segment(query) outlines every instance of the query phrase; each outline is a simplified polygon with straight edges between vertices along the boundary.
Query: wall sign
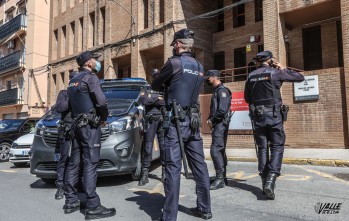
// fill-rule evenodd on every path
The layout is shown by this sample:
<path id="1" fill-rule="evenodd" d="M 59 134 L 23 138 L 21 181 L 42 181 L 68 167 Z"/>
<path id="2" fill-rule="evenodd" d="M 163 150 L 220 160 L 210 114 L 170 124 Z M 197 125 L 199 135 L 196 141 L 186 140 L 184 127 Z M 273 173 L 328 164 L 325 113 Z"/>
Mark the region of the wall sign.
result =
<path id="1" fill-rule="evenodd" d="M 232 92 L 231 110 L 233 114 L 230 122 L 229 129 L 232 130 L 252 130 L 251 119 L 250 121 L 249 114 L 249 108 L 247 103 L 245 102 L 244 97 L 244 93 L 245 92 L 242 91 L 238 92 Z"/>
<path id="2" fill-rule="evenodd" d="M 318 79 L 318 75 L 313 75 L 311 76 L 305 76 L 305 80 L 302 82 L 298 83 L 294 83 L 294 91 L 295 101 L 301 101 L 314 100 L 318 100 L 319 98 L 319 90 Z"/>

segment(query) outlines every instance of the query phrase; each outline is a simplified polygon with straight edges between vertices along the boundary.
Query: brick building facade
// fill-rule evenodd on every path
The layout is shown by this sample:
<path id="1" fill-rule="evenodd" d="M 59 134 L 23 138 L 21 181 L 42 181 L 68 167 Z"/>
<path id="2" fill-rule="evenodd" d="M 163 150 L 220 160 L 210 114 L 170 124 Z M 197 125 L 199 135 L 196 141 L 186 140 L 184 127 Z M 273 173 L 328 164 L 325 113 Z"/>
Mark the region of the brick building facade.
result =
<path id="1" fill-rule="evenodd" d="M 223 70 L 223 79 L 233 92 L 243 90 L 247 70 L 246 67 L 256 53 L 264 49 L 271 50 L 276 58 L 288 66 L 306 71 L 305 75 L 319 75 L 320 100 L 308 102 L 295 102 L 292 84 L 284 85 L 282 92 L 285 102 L 291 106 L 290 119 L 285 125 L 287 136 L 287 146 L 294 148 L 314 147 L 329 148 L 344 148 L 349 146 L 348 135 L 348 110 L 349 99 L 346 95 L 349 88 L 349 29 L 349 1 L 345 0 L 224 0 L 207 1 L 193 0 L 144 0 L 138 1 L 120 0 L 116 1 L 108 0 L 58 0 L 51 2 L 50 57 L 51 70 L 49 85 L 49 105 L 52 106 L 59 91 L 67 86 L 69 72 L 77 68 L 74 59 L 78 53 L 87 49 L 101 52 L 103 56 L 103 68 L 100 78 L 144 77 L 151 82 L 150 72 L 151 68 L 160 68 L 173 52 L 169 46 L 174 32 L 185 26 L 195 31 L 195 54 L 206 70 L 214 68 Z M 253 139 L 250 131 L 231 132 L 227 146 L 239 148 L 253 147 Z M 197 16 L 222 8 L 231 6 L 233 3 L 240 4 L 212 16 Z M 203 128 L 206 146 L 210 143 L 208 131 Z M 207 106 L 208 95 L 202 94 L 202 102 Z"/>

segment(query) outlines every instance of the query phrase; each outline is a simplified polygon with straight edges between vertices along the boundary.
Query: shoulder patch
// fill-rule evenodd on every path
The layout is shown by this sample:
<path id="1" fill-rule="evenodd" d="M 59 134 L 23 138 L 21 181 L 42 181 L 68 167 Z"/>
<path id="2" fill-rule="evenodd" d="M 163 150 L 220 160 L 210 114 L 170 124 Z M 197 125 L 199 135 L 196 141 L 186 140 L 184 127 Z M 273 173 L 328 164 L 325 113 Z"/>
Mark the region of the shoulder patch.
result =
<path id="1" fill-rule="evenodd" d="M 226 92 L 222 92 L 221 95 L 223 98 L 227 97 L 227 96 Z"/>

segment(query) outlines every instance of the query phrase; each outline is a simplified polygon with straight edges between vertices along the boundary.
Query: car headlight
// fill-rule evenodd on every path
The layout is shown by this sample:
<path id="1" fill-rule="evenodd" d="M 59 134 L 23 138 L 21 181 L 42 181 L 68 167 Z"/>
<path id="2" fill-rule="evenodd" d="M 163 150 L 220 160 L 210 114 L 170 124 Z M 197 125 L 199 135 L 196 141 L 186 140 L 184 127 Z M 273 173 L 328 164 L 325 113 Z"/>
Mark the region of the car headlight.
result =
<path id="1" fill-rule="evenodd" d="M 45 128 L 45 126 L 42 122 L 41 119 L 36 125 L 34 130 L 34 134 L 40 136 L 42 136 L 44 132 Z"/>
<path id="2" fill-rule="evenodd" d="M 18 146 L 18 144 L 17 143 L 13 143 L 11 147 L 12 148 L 17 148 Z"/>
<path id="3" fill-rule="evenodd" d="M 123 131 L 132 129 L 133 125 L 132 124 L 132 118 L 129 116 L 125 117 L 124 117 L 110 123 L 109 126 L 110 133 L 113 134 L 118 133 Z"/>

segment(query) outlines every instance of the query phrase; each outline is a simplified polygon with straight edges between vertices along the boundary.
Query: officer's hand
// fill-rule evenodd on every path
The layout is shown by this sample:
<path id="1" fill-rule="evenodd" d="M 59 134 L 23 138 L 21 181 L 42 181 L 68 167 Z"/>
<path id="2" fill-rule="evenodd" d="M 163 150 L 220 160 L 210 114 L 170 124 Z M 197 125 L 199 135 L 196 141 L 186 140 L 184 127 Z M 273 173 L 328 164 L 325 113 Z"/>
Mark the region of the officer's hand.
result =
<path id="1" fill-rule="evenodd" d="M 101 127 L 106 127 L 107 126 L 107 122 L 105 121 L 101 121 Z"/>
<path id="2" fill-rule="evenodd" d="M 207 120 L 207 124 L 210 128 L 211 130 L 212 128 L 212 124 L 211 120 Z"/>
<path id="3" fill-rule="evenodd" d="M 282 70 L 286 68 L 280 63 L 276 61 L 273 62 L 275 63 L 273 63 L 277 69 Z"/>
<path id="4" fill-rule="evenodd" d="M 163 100 L 163 98 L 164 97 L 160 96 L 159 95 L 158 100 Z"/>

